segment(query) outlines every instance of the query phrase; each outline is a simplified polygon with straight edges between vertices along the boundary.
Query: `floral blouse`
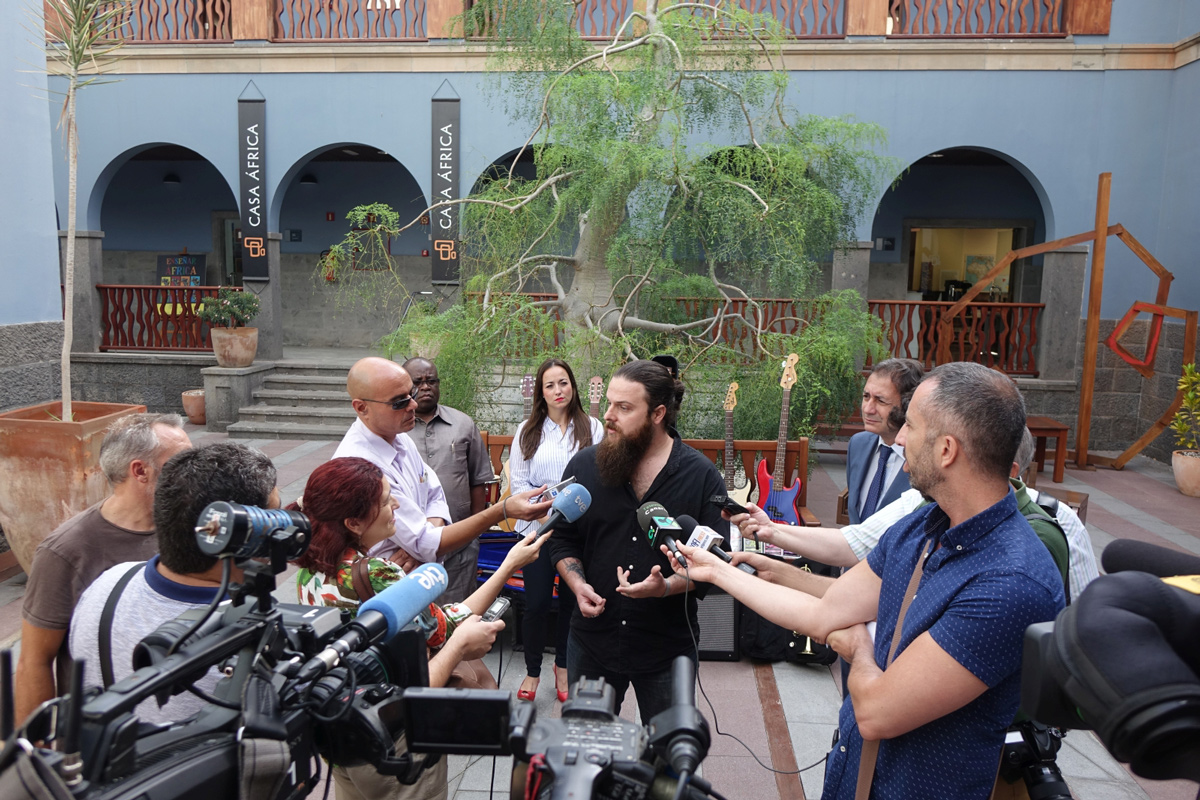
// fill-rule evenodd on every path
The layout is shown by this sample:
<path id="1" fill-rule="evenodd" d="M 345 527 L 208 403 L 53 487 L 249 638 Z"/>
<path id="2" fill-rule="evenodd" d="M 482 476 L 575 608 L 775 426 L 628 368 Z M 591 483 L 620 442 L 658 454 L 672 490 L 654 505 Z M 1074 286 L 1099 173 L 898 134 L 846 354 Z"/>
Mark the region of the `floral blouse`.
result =
<path id="1" fill-rule="evenodd" d="M 338 607 L 356 614 L 360 601 L 353 587 L 352 568 L 355 562 L 365 556 L 353 548 L 348 548 L 342 555 L 332 581 L 326 573 L 301 568 L 297 575 L 298 602 L 308 605 Z M 425 635 L 428 646 L 433 649 L 441 648 L 459 624 L 471 615 L 470 608 L 460 604 L 450 604 L 440 607 L 432 603 L 414 620 Z M 368 562 L 368 577 L 376 594 L 405 577 L 405 573 L 399 565 L 383 559 L 370 558 Z"/>

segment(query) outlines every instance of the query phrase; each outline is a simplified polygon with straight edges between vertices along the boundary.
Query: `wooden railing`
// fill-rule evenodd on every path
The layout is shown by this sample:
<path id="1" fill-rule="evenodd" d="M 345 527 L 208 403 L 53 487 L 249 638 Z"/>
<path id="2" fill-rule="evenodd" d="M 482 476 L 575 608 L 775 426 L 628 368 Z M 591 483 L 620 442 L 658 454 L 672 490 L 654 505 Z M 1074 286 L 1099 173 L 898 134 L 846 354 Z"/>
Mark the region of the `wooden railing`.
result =
<path id="1" fill-rule="evenodd" d="M 127 43 L 233 42 L 233 17 L 231 0 L 130 0 L 118 19 L 117 33 Z"/>
<path id="2" fill-rule="evenodd" d="M 950 346 L 951 360 L 977 362 L 1012 375 L 1037 376 L 1036 353 L 1039 315 L 1046 305 L 1027 303 L 970 303 L 953 320 L 953 336 Z M 929 368 L 936 364 L 939 344 L 937 323 L 943 312 L 955 304 L 948 302 L 897 301 L 869 300 L 869 310 L 884 321 L 886 342 L 892 356 L 918 359 Z"/>
<path id="3" fill-rule="evenodd" d="M 276 0 L 274 41 L 287 42 L 328 40 L 353 41 L 425 41 L 427 36 L 426 25 L 426 0 Z"/>
<path id="4" fill-rule="evenodd" d="M 889 14 L 893 22 L 891 35 L 919 37 L 1058 37 L 1066 35 L 1063 19 L 1064 0 L 890 0 Z"/>
<path id="5" fill-rule="evenodd" d="M 150 285 L 97 285 L 101 300 L 102 337 L 99 350 L 132 350 L 194 352 L 211 352 L 210 325 L 195 315 L 206 299 L 216 297 L 219 286 L 170 287 Z"/>

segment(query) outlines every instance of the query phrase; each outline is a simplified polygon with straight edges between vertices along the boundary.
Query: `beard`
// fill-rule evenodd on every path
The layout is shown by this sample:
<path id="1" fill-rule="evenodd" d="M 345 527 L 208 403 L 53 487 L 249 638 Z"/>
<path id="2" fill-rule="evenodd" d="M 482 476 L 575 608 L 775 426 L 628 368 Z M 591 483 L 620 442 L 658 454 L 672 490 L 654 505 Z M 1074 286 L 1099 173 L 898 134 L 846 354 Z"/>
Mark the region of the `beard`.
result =
<path id="1" fill-rule="evenodd" d="M 653 426 L 648 415 L 642 427 L 628 435 L 619 434 L 609 431 L 597 447 L 596 460 L 600 479 L 606 486 L 615 487 L 629 483 L 642 459 L 648 450 L 653 440 L 654 432 Z"/>

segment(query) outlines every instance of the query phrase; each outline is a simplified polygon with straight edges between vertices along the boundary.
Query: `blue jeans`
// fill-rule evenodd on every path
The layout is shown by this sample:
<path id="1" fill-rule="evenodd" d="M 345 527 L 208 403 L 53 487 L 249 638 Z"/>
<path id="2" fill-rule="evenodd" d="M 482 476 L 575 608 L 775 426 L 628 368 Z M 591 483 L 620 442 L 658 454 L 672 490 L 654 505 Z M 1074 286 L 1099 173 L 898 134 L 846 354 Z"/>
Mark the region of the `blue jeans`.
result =
<path id="1" fill-rule="evenodd" d="M 572 631 L 568 640 L 567 651 L 567 666 L 569 681 L 572 686 L 582 677 L 593 679 L 602 678 L 614 689 L 618 708 L 631 683 L 634 689 L 642 724 L 646 724 L 658 714 L 671 706 L 672 696 L 672 676 L 670 667 L 657 672 L 626 675 L 607 670 L 587 653 L 578 641 L 577 635 Z M 696 658 L 693 652 L 689 656 L 696 664 Z"/>

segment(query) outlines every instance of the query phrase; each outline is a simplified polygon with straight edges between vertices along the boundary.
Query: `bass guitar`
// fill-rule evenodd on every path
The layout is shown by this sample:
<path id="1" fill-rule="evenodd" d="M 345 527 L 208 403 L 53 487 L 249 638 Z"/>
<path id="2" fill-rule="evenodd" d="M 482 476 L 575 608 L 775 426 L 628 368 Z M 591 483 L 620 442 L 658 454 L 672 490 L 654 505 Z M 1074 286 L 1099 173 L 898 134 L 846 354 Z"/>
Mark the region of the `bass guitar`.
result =
<path id="1" fill-rule="evenodd" d="M 784 482 L 789 409 L 791 387 L 798 381 L 794 367 L 799 357 L 793 353 L 786 358 L 780 385 L 784 389 L 776 452 L 773 470 L 768 470 L 767 459 L 758 461 L 756 472 L 759 492 L 756 504 L 774 521 L 795 526 L 802 525 L 797 507 L 802 483 L 798 478 L 798 470 L 793 472 L 791 486 L 785 487 Z"/>

